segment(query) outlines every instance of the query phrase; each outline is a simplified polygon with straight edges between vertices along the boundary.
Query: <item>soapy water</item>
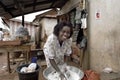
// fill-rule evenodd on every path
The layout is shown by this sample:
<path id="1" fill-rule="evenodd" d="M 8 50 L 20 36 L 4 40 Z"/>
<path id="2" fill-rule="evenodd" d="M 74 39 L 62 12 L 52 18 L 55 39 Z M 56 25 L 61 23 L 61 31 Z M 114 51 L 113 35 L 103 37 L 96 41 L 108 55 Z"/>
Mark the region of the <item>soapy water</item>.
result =
<path id="1" fill-rule="evenodd" d="M 79 75 L 76 73 L 70 70 L 67 70 L 64 74 L 67 80 L 80 80 Z M 61 80 L 60 75 L 59 73 L 55 72 L 51 72 L 48 76 L 48 80 Z"/>
<path id="2" fill-rule="evenodd" d="M 59 73 L 53 69 L 52 71 L 52 68 L 47 68 L 44 73 L 44 75 L 47 74 L 46 76 L 47 80 L 81 80 L 83 78 L 84 74 L 82 71 L 75 67 L 70 66 L 66 64 L 62 64 L 64 65 L 59 66 L 61 65 L 58 66 L 62 73 L 64 74 L 65 78 L 66 79 L 61 79 L 60 74 L 61 73 Z M 49 69 L 50 69 L 50 70 L 49 71 Z M 47 73 L 47 71 L 48 71 L 48 72 Z M 45 74 L 45 72 L 46 72 L 46 73 Z"/>

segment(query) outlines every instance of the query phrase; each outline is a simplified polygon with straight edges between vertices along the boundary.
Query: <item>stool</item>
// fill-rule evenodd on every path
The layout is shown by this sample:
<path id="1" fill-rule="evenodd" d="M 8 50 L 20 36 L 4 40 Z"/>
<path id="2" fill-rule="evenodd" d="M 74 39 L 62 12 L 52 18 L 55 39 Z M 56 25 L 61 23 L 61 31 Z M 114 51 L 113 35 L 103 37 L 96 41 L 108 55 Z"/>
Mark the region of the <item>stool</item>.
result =
<path id="1" fill-rule="evenodd" d="M 17 62 L 26 62 L 27 58 L 27 54 L 26 56 L 25 51 L 14 51 L 14 53 L 11 53 L 10 63 L 15 64 Z"/>

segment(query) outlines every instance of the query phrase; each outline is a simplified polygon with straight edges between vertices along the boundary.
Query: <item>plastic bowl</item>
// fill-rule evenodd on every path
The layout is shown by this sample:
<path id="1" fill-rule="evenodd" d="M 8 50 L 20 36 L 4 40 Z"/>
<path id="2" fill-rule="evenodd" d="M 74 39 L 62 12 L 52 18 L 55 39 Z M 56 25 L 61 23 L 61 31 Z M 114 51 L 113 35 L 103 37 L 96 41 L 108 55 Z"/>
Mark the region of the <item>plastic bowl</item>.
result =
<path id="1" fill-rule="evenodd" d="M 80 80 L 83 78 L 84 74 L 84 72 L 78 68 L 73 66 L 69 66 L 69 70 L 70 70 L 78 74 Z M 46 68 L 43 72 L 43 75 L 46 80 L 48 80 L 48 75 L 53 72 L 55 71 L 52 67 L 48 67 L 50 68 Z"/>

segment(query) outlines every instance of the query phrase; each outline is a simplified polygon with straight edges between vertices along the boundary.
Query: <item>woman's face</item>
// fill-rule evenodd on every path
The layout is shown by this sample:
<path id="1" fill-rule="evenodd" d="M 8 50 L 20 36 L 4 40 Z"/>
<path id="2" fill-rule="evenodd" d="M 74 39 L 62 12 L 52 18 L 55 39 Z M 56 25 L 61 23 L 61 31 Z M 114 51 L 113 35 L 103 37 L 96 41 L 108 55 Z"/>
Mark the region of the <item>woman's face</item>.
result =
<path id="1" fill-rule="evenodd" d="M 60 30 L 59 35 L 58 37 L 59 41 L 64 41 L 70 37 L 70 28 L 67 26 L 65 26 Z"/>

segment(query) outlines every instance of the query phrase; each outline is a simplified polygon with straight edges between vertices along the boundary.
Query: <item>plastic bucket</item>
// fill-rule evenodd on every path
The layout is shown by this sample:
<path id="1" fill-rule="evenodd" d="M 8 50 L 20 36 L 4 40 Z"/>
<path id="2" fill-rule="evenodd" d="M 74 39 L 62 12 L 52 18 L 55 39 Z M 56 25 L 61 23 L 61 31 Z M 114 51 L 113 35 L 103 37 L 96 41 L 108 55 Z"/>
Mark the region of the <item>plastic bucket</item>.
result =
<path id="1" fill-rule="evenodd" d="M 35 71 L 33 72 L 28 73 L 24 73 L 20 72 L 21 68 L 24 67 L 28 67 L 29 64 L 26 64 L 19 66 L 16 71 L 18 72 L 19 80 L 39 80 L 39 72 L 40 68 L 38 64 L 37 67 Z"/>

